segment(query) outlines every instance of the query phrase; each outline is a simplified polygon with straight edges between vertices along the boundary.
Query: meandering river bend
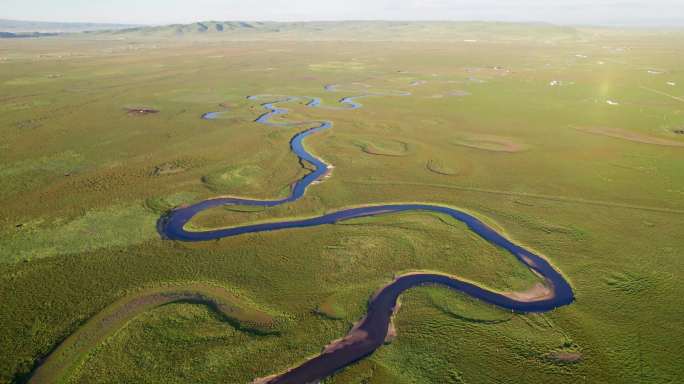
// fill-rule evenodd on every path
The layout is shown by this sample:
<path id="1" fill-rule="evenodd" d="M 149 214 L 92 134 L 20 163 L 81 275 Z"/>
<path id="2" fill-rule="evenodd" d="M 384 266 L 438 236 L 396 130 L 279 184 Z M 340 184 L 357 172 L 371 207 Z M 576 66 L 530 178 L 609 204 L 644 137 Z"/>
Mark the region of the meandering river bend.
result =
<path id="1" fill-rule="evenodd" d="M 430 284 L 438 284 L 463 293 L 487 303 L 509 310 L 522 313 L 550 311 L 573 302 L 574 296 L 570 284 L 546 259 L 516 244 L 472 215 L 452 207 L 435 204 L 395 204 L 389 203 L 344 209 L 323 215 L 309 218 L 240 226 L 199 232 L 186 230 L 185 225 L 198 213 L 216 206 L 233 205 L 271 207 L 299 200 L 314 182 L 321 181 L 332 166 L 314 156 L 305 149 L 303 142 L 307 137 L 333 127 L 332 121 L 277 122 L 272 120 L 277 116 L 286 114 L 288 110 L 275 105 L 303 100 L 310 108 L 355 109 L 361 108 L 358 98 L 376 96 L 409 96 L 406 92 L 391 93 L 369 93 L 358 96 L 341 98 L 339 107 L 324 107 L 318 98 L 307 97 L 249 96 L 249 100 L 271 99 L 262 105 L 266 112 L 256 119 L 257 123 L 273 126 L 313 126 L 293 136 L 290 143 L 292 150 L 302 161 L 313 165 L 313 171 L 294 183 L 289 196 L 278 200 L 257 200 L 237 198 L 216 198 L 173 210 L 159 220 L 157 229 L 165 239 L 190 242 L 205 241 L 251 233 L 309 227 L 331 224 L 356 218 L 410 211 L 432 212 L 447 215 L 466 224 L 469 229 L 485 240 L 509 252 L 532 271 L 542 277 L 547 288 L 545 295 L 527 299 L 486 289 L 456 277 L 434 273 L 414 273 L 401 276 L 379 290 L 370 300 L 367 313 L 345 337 L 332 343 L 319 355 L 285 372 L 267 378 L 257 379 L 255 383 L 282 384 L 287 383 L 300 384 L 317 382 L 371 354 L 385 342 L 398 298 L 403 292 L 413 287 Z M 336 92 L 336 86 L 328 85 L 325 89 L 330 92 Z M 216 118 L 216 114 L 204 114 L 205 119 Z"/>

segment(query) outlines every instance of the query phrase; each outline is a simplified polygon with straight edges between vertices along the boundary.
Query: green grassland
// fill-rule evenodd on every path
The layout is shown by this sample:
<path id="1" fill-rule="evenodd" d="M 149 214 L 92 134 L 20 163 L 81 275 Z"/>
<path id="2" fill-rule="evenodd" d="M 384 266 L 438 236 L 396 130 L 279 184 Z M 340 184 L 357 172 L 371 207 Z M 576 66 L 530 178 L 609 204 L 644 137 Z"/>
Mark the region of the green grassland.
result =
<path id="1" fill-rule="evenodd" d="M 283 321 L 275 318 L 266 312 L 250 307 L 228 291 L 226 289 L 208 284 L 186 284 L 146 289 L 127 295 L 90 319 L 58 346 L 41 365 L 32 378 L 33 382 L 43 382 L 50 381 L 61 382 L 68 381 L 83 364 L 83 360 L 102 343 L 133 319 L 154 309 L 175 303 L 202 304 L 214 310 L 216 317 L 242 331 L 261 335 L 278 333 Z"/>
<path id="2" fill-rule="evenodd" d="M 360 110 L 306 108 L 303 100 L 284 105 L 292 111 L 283 120 L 333 120 L 334 128 L 307 139 L 306 148 L 335 166 L 331 177 L 313 187 L 296 203 L 266 209 L 216 208 L 201 213 L 190 224 L 190 228 L 215 228 L 290 217 L 308 217 L 346 207 L 383 202 L 428 202 L 466 209 L 551 261 L 572 283 L 577 299 L 572 305 L 544 314 L 523 315 L 502 311 L 439 287 L 421 287 L 404 294 L 396 319 L 397 337 L 371 357 L 327 379 L 325 383 L 672 383 L 684 381 L 681 328 L 684 262 L 684 149 L 593 133 L 579 128 L 608 129 L 684 144 L 684 136 L 673 132 L 684 127 L 684 68 L 680 34 L 674 32 L 570 30 L 536 26 L 524 33 L 510 26 L 464 25 L 450 36 L 448 26 L 435 26 L 422 42 L 411 42 L 416 26 L 403 26 L 395 41 L 386 41 L 382 27 L 365 41 L 306 41 L 317 26 L 286 26 L 285 35 L 271 42 L 274 31 L 240 32 L 246 41 L 225 41 L 217 37 L 172 39 L 167 30 L 124 31 L 49 39 L 0 41 L 0 299 L 0 383 L 22 383 L 43 357 L 131 295 L 182 285 L 224 287 L 239 306 L 278 318 L 276 332 L 254 332 L 216 311 L 209 300 L 149 306 L 93 337 L 57 371 L 70 373 L 58 379 L 70 383 L 143 382 L 246 382 L 287 369 L 320 352 L 327 343 L 344 335 L 364 314 L 369 295 L 398 274 L 421 269 L 453 274 L 501 291 L 525 290 L 539 280 L 508 255 L 469 232 L 464 225 L 426 213 L 394 214 L 313 228 L 254 234 L 194 244 L 165 241 L 156 232 L 156 219 L 173 207 L 221 195 L 270 198 L 286 196 L 290 184 L 307 172 L 288 148 L 291 137 L 304 127 L 269 127 L 252 122 L 264 111 L 246 95 L 264 94 L 321 97 L 327 106 L 343 97 L 392 90 L 411 91 L 411 96 L 363 97 Z M 325 32 L 322 40 L 363 35 L 371 26 L 360 23 L 354 32 L 344 25 Z M 160 110 L 151 115 L 130 115 L 128 107 Z M 207 111 L 225 111 L 216 121 L 199 119 Z M 324 92 L 324 84 L 340 84 L 339 93 Z"/>

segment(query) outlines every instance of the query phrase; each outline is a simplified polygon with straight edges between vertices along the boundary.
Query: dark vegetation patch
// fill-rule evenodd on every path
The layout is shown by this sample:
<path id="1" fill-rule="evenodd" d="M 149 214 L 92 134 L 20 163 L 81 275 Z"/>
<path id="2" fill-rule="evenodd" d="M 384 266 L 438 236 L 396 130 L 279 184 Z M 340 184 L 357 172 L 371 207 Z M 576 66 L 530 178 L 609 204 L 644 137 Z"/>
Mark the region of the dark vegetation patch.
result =
<path id="1" fill-rule="evenodd" d="M 510 153 L 519 152 L 529 149 L 529 146 L 522 142 L 514 138 L 503 136 L 487 134 L 461 133 L 452 142 L 453 144 L 465 147 L 495 152 L 506 152 Z"/>
<path id="2" fill-rule="evenodd" d="M 346 312 L 344 310 L 335 299 L 335 297 L 331 296 L 319 304 L 315 311 L 318 314 L 326 318 L 333 320 L 338 320 L 342 319 L 346 316 Z"/>
<path id="3" fill-rule="evenodd" d="M 431 289 L 424 289 L 424 292 L 432 305 L 443 313 L 460 321 L 464 321 L 485 324 L 494 324 L 509 321 L 513 315 L 509 312 L 504 311 L 491 305 L 482 303 L 475 299 L 438 287 L 434 287 Z"/>
<path id="4" fill-rule="evenodd" d="M 679 135 L 684 135 L 684 128 L 682 129 L 677 129 L 672 132 Z"/>
<path id="5" fill-rule="evenodd" d="M 14 126 L 18 129 L 23 130 L 29 130 L 38 128 L 42 126 L 42 125 L 41 121 L 45 119 L 26 119 L 28 120 L 24 120 L 17 122 L 16 122 Z"/>
<path id="6" fill-rule="evenodd" d="M 434 173 L 441 175 L 448 176 L 457 175 L 458 171 L 447 165 L 444 161 L 440 160 L 429 160 L 426 165 L 427 170 Z"/>
<path id="7" fill-rule="evenodd" d="M 409 147 L 408 143 L 398 140 L 379 138 L 371 138 L 367 139 L 357 139 L 353 140 L 353 144 L 359 148 L 365 153 L 372 155 L 394 157 L 406 156 L 409 152 Z"/>
<path id="8" fill-rule="evenodd" d="M 150 171 L 149 175 L 154 177 L 170 175 L 180 173 L 197 166 L 196 162 L 191 159 L 179 159 L 173 161 L 167 162 L 157 165 Z"/>
<path id="9" fill-rule="evenodd" d="M 143 116 L 152 114 L 156 114 L 160 112 L 159 110 L 148 108 L 127 108 L 127 114 L 130 116 Z"/>
<path id="10" fill-rule="evenodd" d="M 605 283 L 609 286 L 611 290 L 617 291 L 633 295 L 638 294 L 647 289 L 653 286 L 653 282 L 649 278 L 642 275 L 630 272 L 614 272 L 604 279 Z"/>
<path id="11" fill-rule="evenodd" d="M 110 190 L 115 187 L 126 187 L 137 183 L 147 175 L 144 169 L 135 169 L 119 167 L 114 168 L 105 170 L 95 173 L 82 174 L 77 177 L 71 177 L 65 188 L 78 190 L 86 192 L 104 192 Z"/>
<path id="12" fill-rule="evenodd" d="M 156 214 L 161 215 L 176 207 L 188 204 L 194 201 L 195 195 L 191 193 L 179 193 L 169 196 L 159 196 L 151 197 L 145 200 L 144 205 L 145 207 Z"/>
<path id="13" fill-rule="evenodd" d="M 585 230 L 578 226 L 572 225 L 564 225 L 556 223 L 542 217 L 533 217 L 520 213 L 512 213 L 490 209 L 485 207 L 478 208 L 484 213 L 492 216 L 505 218 L 513 221 L 517 224 L 535 231 L 539 231 L 548 235 L 552 235 L 560 237 L 567 237 L 575 241 L 581 241 L 586 239 L 588 235 Z M 518 200 L 514 200 L 514 204 L 531 206 Z"/>
<path id="14" fill-rule="evenodd" d="M 601 135 L 635 142 L 655 145 L 675 147 L 684 147 L 684 143 L 678 141 L 665 139 L 655 136 L 624 129 L 617 128 L 595 127 L 574 127 L 579 131 L 597 135 Z"/>

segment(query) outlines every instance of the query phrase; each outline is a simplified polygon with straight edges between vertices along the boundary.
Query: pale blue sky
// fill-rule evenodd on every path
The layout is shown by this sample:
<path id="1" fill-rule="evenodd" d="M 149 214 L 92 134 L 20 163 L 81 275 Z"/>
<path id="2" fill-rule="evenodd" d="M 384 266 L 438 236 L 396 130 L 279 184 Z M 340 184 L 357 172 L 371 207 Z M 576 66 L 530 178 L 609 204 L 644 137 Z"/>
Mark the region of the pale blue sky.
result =
<path id="1" fill-rule="evenodd" d="M 0 0 L 0 18 L 29 20 L 146 23 L 154 24 L 181 23 L 203 20 L 346 20 L 352 19 L 415 20 L 490 20 L 513 21 L 543 21 L 564 24 L 659 25 L 675 25 L 684 26 L 684 0 L 239 0 Z"/>

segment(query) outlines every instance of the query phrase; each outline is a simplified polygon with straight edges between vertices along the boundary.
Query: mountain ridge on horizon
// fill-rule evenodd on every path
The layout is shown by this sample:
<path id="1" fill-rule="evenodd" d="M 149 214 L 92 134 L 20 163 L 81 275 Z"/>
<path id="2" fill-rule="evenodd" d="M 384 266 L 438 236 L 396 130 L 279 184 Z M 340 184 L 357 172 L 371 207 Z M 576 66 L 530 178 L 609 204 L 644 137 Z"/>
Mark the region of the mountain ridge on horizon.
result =
<path id="1" fill-rule="evenodd" d="M 588 29 L 621 30 L 614 27 L 560 25 L 542 21 L 520 22 L 498 21 L 453 21 L 445 20 L 426 21 L 378 20 L 310 21 L 201 21 L 184 24 L 142 25 L 120 24 L 38 22 L 27 22 L 0 19 L 0 32 L 5 32 L 0 37 L 45 37 L 57 35 L 106 39 L 136 39 L 140 38 L 173 39 L 244 40 L 362 40 L 375 41 L 442 40 L 467 39 L 472 40 L 505 39 L 516 40 L 533 39 L 549 41 L 554 40 L 577 40 L 585 36 Z"/>
<path id="2" fill-rule="evenodd" d="M 32 33 L 36 32 L 45 33 L 75 33 L 99 30 L 110 30 L 139 27 L 144 25 L 129 23 L 107 23 L 83 22 L 41 21 L 0 18 L 0 31 L 12 33 Z"/>

